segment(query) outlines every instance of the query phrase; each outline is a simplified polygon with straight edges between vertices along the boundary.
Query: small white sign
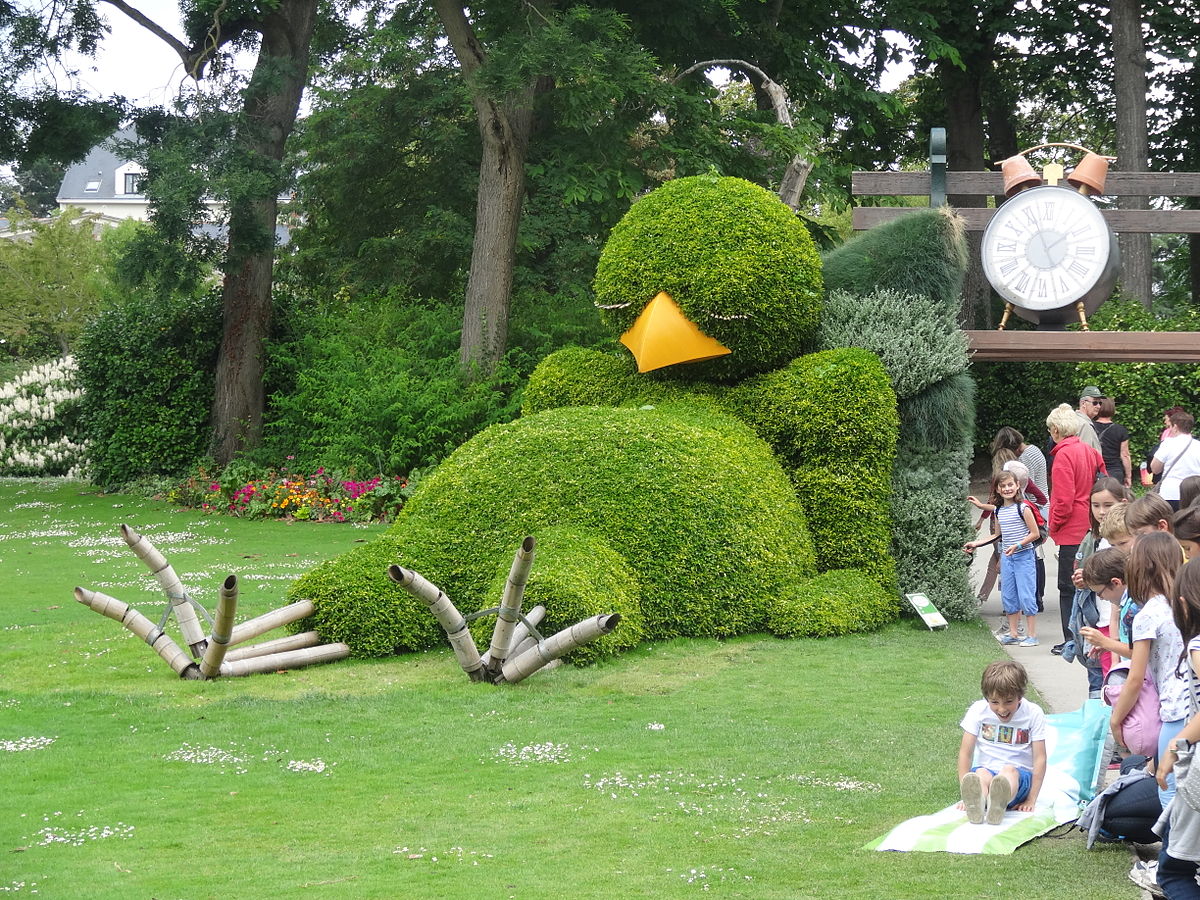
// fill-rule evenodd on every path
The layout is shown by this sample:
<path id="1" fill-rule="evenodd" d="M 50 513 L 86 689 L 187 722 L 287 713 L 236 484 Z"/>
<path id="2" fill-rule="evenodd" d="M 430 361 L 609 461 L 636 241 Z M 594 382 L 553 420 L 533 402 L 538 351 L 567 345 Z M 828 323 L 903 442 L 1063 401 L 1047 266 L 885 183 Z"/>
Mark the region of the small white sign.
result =
<path id="1" fill-rule="evenodd" d="M 904 594 L 904 596 L 929 628 L 932 629 L 948 627 L 948 623 L 944 616 L 924 594 L 918 593 Z"/>

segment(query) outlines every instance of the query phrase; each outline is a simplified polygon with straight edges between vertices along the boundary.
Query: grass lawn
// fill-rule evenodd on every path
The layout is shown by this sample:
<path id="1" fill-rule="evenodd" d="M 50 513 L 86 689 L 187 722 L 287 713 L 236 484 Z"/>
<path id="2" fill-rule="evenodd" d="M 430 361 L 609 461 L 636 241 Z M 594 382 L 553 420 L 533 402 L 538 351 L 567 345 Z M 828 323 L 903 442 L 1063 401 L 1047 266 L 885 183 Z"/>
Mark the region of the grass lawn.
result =
<path id="1" fill-rule="evenodd" d="M 99 588 L 156 618 L 164 601 L 150 575 L 116 535 L 121 521 L 140 529 L 164 551 L 194 595 L 211 609 L 221 578 L 236 571 L 242 582 L 240 619 L 280 606 L 291 577 L 381 531 L 337 525 L 294 525 L 210 517 L 63 482 L 0 481 L 0 816 L 0 892 L 71 898 L 580 898 L 721 896 L 756 898 L 1060 897 L 1068 889 L 1093 898 L 1134 898 L 1127 850 L 1109 845 L 1085 852 L 1082 835 L 1040 839 L 1007 857 L 880 853 L 860 848 L 905 818 L 939 809 L 954 799 L 958 720 L 978 692 L 979 673 L 1000 650 L 984 627 L 957 625 L 936 634 L 908 620 L 878 633 L 824 641 L 787 641 L 761 636 L 652 644 L 592 669 L 561 668 L 509 689 L 468 683 L 448 650 L 371 662 L 347 661 L 287 673 L 208 682 L 180 681 L 139 639 L 72 600 L 74 585 Z"/>

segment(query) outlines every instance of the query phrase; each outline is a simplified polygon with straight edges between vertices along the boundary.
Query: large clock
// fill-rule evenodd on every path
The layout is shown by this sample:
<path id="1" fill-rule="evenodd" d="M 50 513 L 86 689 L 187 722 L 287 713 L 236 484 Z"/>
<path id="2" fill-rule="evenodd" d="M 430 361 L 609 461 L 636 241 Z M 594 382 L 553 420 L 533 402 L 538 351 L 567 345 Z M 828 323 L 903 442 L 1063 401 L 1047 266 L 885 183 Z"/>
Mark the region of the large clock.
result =
<path id="1" fill-rule="evenodd" d="M 1111 294 L 1120 269 L 1118 242 L 1097 207 L 1085 195 L 1066 187 L 1047 185 L 1021 191 L 999 207 L 982 235 L 981 252 L 984 274 L 998 294 L 1012 305 L 1019 316 L 1035 323 L 1059 323 L 1086 319 L 1080 313 L 1092 313 Z"/>

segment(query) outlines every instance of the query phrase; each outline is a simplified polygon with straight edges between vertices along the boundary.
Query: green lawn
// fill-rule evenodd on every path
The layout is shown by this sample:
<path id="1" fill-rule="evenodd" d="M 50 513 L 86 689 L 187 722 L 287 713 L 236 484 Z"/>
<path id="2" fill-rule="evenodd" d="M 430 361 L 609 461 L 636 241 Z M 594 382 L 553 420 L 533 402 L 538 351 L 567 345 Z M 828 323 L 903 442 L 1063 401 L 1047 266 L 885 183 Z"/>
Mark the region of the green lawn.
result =
<path id="1" fill-rule="evenodd" d="M 958 719 L 978 691 L 979 672 L 1000 650 L 984 627 L 956 625 L 938 634 L 907 621 L 876 634 L 824 641 L 785 641 L 757 635 L 728 641 L 686 640 L 646 646 L 597 668 L 561 668 L 509 689 L 468 683 L 448 650 L 370 662 L 347 661 L 287 673 L 207 682 L 180 681 L 142 642 L 72 599 L 75 584 L 99 588 L 156 618 L 164 599 L 144 568 L 117 537 L 117 524 L 128 521 L 158 544 L 196 597 L 211 608 L 221 578 L 237 571 L 243 584 L 241 618 L 281 605 L 292 576 L 380 531 L 335 525 L 292 525 L 204 516 L 72 484 L 0 480 L 0 786 L 0 891 L 45 897 L 214 898 L 688 897 L 699 893 L 746 898 L 1058 897 L 1073 887 L 1091 898 L 1134 898 L 1127 850 L 1106 845 L 1087 853 L 1080 835 L 1040 839 L 1007 857 L 879 853 L 860 849 L 901 819 L 939 809 L 953 799 Z"/>

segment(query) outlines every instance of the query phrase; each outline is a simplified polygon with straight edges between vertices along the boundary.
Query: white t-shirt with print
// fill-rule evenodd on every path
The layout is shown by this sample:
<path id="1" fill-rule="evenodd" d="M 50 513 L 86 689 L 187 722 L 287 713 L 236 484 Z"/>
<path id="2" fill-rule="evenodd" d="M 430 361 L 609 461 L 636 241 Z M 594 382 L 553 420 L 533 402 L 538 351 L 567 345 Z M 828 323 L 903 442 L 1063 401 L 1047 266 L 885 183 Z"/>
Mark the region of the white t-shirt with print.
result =
<path id="1" fill-rule="evenodd" d="M 1181 635 L 1176 625 L 1168 602 L 1164 596 L 1156 595 L 1146 602 L 1134 618 L 1132 626 L 1132 641 L 1151 640 L 1148 674 L 1152 679 L 1159 695 L 1161 720 L 1171 722 L 1186 718 L 1190 712 L 1187 698 L 1188 682 L 1180 661 L 1184 648 Z"/>
<path id="2" fill-rule="evenodd" d="M 977 700 L 967 711 L 961 723 L 962 730 L 976 736 L 975 766 L 982 766 L 997 772 L 1004 764 L 1032 770 L 1034 762 L 1032 745 L 1034 741 L 1046 739 L 1045 715 L 1040 706 L 1023 697 L 1017 709 L 1007 722 L 1002 722 L 991 709 L 986 699 Z"/>

